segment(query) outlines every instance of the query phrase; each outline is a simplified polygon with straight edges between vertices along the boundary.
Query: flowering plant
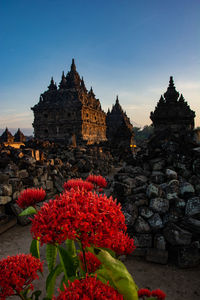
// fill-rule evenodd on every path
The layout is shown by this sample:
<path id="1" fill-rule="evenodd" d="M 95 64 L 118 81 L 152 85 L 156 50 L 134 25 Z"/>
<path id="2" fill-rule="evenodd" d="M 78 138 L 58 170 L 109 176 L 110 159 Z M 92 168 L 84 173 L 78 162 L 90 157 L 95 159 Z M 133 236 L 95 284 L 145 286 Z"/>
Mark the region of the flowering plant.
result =
<path id="1" fill-rule="evenodd" d="M 15 274 L 14 278 L 16 282 L 20 281 L 20 284 L 15 284 L 17 288 L 13 288 L 13 284 L 3 285 L 0 276 L 0 293 L 5 297 L 12 294 L 6 291 L 11 286 L 22 299 L 39 299 L 40 292 L 36 291 L 30 297 L 29 292 L 33 287 L 31 281 L 37 277 L 36 270 L 42 271 L 42 266 L 39 260 L 40 256 L 39 245 L 46 244 L 46 258 L 49 272 L 46 282 L 46 295 L 45 300 L 54 299 L 81 299 L 87 300 L 92 299 L 113 299 L 138 300 L 138 297 L 152 297 L 148 299 L 164 299 L 160 290 L 150 292 L 146 292 L 139 291 L 132 277 L 122 262 L 118 259 L 121 254 L 129 254 L 135 249 L 134 240 L 129 237 L 126 232 L 125 218 L 121 210 L 121 205 L 111 197 L 101 194 L 101 190 L 107 185 L 106 180 L 101 176 L 90 175 L 84 182 L 82 179 L 72 179 L 64 184 L 64 192 L 54 199 L 47 202 L 38 210 L 35 205 L 42 197 L 42 192 L 37 194 L 38 199 L 33 192 L 34 199 L 27 198 L 27 193 L 21 194 L 18 203 L 21 207 L 26 208 L 20 215 L 33 214 L 31 231 L 33 238 L 30 249 L 32 259 L 38 260 L 31 265 L 37 265 L 37 268 L 29 269 L 27 262 L 24 272 L 24 280 L 21 282 L 21 272 L 16 272 L 18 269 L 16 262 L 8 266 L 9 274 Z M 61 281 L 59 296 L 57 298 L 54 296 L 56 279 L 60 274 L 64 274 Z M 5 262 L 0 262 L 0 272 L 1 266 L 5 266 Z M 57 256 L 59 256 L 59 263 L 57 263 Z M 32 205 L 32 208 L 25 206 Z"/>

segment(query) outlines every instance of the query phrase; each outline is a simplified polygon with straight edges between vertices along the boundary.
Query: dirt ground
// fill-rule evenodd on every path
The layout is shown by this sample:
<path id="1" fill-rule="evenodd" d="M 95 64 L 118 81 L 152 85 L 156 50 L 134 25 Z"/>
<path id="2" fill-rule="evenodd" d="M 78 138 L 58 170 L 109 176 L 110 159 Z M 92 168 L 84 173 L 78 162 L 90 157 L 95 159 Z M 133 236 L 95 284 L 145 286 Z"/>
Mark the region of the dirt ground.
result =
<path id="1" fill-rule="evenodd" d="M 140 287 L 147 287 L 151 289 L 160 288 L 168 295 L 166 299 L 175 300 L 200 300 L 200 267 L 191 269 L 179 269 L 175 266 L 171 265 L 160 265 L 147 262 L 132 256 L 126 259 L 125 263 L 129 271 L 132 275 L 136 283 Z M 0 259 L 7 257 L 9 255 L 14 255 L 18 253 L 28 253 L 31 240 L 30 229 L 30 225 L 25 227 L 17 225 L 0 235 Z M 44 279 L 41 281 L 35 281 L 35 287 L 44 290 Z M 45 250 L 42 246 L 41 258 L 43 261 L 45 254 Z M 11 300 L 20 299 L 15 297 L 10 297 Z M 47 267 L 45 264 L 44 268 L 46 271 Z"/>

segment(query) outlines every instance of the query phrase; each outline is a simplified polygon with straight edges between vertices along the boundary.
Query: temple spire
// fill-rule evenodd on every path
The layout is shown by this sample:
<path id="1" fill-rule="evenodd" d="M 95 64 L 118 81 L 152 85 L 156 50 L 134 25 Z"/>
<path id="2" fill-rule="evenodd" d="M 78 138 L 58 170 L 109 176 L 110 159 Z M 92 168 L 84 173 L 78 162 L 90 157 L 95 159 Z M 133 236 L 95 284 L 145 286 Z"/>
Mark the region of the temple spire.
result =
<path id="1" fill-rule="evenodd" d="M 119 104 L 119 99 L 117 94 L 116 99 L 116 104 L 120 105 Z"/>
<path id="2" fill-rule="evenodd" d="M 50 85 L 48 87 L 49 90 L 57 90 L 57 87 L 53 79 L 53 77 L 51 77 Z"/>
<path id="3" fill-rule="evenodd" d="M 83 77 L 81 79 L 81 87 L 84 92 L 87 93 L 87 89 L 85 85 Z"/>
<path id="4" fill-rule="evenodd" d="M 59 86 L 60 89 L 64 89 L 67 88 L 67 81 L 64 74 L 64 72 L 63 70 L 61 80 Z"/>
<path id="5" fill-rule="evenodd" d="M 71 67 L 71 71 L 76 71 L 76 67 L 74 58 L 73 57 Z"/>
<path id="6" fill-rule="evenodd" d="M 171 76 L 170 75 L 170 79 L 168 88 L 164 95 L 166 101 L 169 102 L 176 102 L 178 100 L 179 94 L 176 90 L 175 86 L 174 85 L 173 77 Z"/>

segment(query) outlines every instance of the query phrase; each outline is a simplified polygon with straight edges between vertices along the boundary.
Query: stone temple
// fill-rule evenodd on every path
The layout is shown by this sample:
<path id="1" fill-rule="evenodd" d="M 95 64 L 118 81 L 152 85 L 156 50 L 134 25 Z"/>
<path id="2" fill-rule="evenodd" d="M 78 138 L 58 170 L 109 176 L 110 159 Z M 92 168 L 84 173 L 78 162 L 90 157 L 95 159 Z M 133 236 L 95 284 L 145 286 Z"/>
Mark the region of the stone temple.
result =
<path id="1" fill-rule="evenodd" d="M 152 121 L 156 133 L 163 130 L 168 129 L 172 132 L 190 131 L 194 129 L 194 124 L 195 112 L 191 110 L 189 106 L 181 93 L 180 97 L 174 85 L 173 78 L 171 75 L 170 79 L 169 84 L 167 91 L 164 93 L 164 97 L 161 95 L 160 99 L 153 113 L 152 111 L 150 117 Z"/>
<path id="2" fill-rule="evenodd" d="M 35 105 L 32 109 L 34 113 L 34 121 L 33 123 L 35 138 L 43 140 L 57 141 L 69 143 L 84 142 L 88 144 L 98 143 L 106 140 L 106 113 L 101 109 L 101 105 L 99 99 L 96 99 L 95 95 L 92 89 L 88 92 L 85 86 L 83 78 L 81 79 L 76 69 L 75 63 L 73 58 L 71 66 L 71 70 L 66 75 L 63 73 L 58 88 L 52 77 L 48 90 L 47 89 L 40 97 L 39 103 Z"/>
<path id="3" fill-rule="evenodd" d="M 108 110 L 107 117 L 106 115 L 107 132 L 107 136 L 108 140 L 111 144 L 126 147 L 134 147 L 135 144 L 134 139 L 133 127 L 129 119 L 126 114 L 123 110 L 119 102 L 118 96 L 117 96 L 115 104 L 113 106 L 111 111 Z"/>

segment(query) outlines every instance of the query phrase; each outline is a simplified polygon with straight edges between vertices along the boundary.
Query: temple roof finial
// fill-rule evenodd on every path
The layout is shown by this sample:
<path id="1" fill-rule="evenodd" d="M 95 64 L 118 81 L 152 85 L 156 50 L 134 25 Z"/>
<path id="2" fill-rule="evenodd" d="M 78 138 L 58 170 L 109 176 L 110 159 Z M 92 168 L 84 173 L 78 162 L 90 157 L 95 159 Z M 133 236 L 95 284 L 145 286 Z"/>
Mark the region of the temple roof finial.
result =
<path id="1" fill-rule="evenodd" d="M 49 90 L 57 90 L 57 87 L 54 81 L 53 76 L 52 76 L 50 81 L 50 85 L 48 87 Z"/>
<path id="2" fill-rule="evenodd" d="M 74 58 L 73 57 L 71 67 L 71 71 L 76 71 L 76 67 Z"/>
<path id="3" fill-rule="evenodd" d="M 173 76 L 170 76 L 169 85 L 167 90 L 164 95 L 166 101 L 169 102 L 176 102 L 178 100 L 179 94 L 176 90 L 175 86 L 174 85 Z"/>
<path id="4" fill-rule="evenodd" d="M 116 99 L 116 104 L 119 104 L 119 99 L 117 94 Z"/>

